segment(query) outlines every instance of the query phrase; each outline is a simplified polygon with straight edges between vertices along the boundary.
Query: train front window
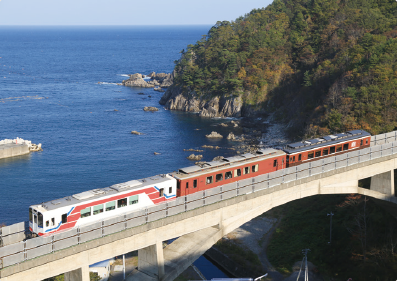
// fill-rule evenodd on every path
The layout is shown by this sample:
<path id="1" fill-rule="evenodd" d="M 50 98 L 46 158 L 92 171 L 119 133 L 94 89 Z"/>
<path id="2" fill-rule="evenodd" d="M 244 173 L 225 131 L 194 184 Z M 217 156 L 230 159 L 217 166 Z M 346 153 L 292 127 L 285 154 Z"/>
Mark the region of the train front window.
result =
<path id="1" fill-rule="evenodd" d="M 81 219 L 82 218 L 86 217 L 91 216 L 91 207 L 88 207 L 80 211 L 81 215 Z"/>
<path id="2" fill-rule="evenodd" d="M 348 150 L 349 144 L 347 143 L 343 145 L 343 150 Z"/>
<path id="3" fill-rule="evenodd" d="M 125 198 L 117 200 L 117 207 L 119 208 L 127 206 L 127 198 Z"/>
<path id="4" fill-rule="evenodd" d="M 29 208 L 29 220 L 32 224 L 33 222 L 33 212 L 31 208 Z"/>
<path id="5" fill-rule="evenodd" d="M 38 227 L 41 227 L 42 229 L 43 225 L 43 216 L 39 211 L 38 216 Z"/>

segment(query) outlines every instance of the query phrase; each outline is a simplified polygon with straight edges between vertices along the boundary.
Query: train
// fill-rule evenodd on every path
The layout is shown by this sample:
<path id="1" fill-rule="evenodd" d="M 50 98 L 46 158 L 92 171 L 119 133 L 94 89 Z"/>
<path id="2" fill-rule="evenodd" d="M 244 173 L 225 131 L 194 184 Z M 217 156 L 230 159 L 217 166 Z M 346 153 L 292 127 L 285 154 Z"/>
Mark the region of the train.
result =
<path id="1" fill-rule="evenodd" d="M 94 223 L 98 221 L 169 201 L 184 196 L 230 183 L 306 163 L 352 151 L 369 147 L 371 135 L 363 130 L 353 130 L 344 133 L 336 134 L 289 144 L 283 147 L 273 148 L 262 148 L 253 153 L 247 153 L 222 159 L 218 161 L 199 163 L 193 166 L 185 167 L 171 173 L 158 175 L 138 180 L 133 180 L 103 188 L 95 189 L 35 205 L 29 206 L 29 229 L 33 235 L 46 236 L 80 226 Z"/>

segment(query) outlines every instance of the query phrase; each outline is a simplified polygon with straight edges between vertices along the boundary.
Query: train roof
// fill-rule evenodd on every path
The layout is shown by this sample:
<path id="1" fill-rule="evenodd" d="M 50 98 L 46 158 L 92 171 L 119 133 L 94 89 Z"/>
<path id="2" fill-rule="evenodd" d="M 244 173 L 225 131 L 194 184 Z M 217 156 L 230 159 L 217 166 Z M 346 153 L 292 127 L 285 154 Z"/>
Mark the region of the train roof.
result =
<path id="1" fill-rule="evenodd" d="M 370 134 L 363 130 L 353 130 L 343 133 L 336 134 L 334 135 L 330 135 L 319 138 L 312 139 L 300 142 L 289 144 L 281 149 L 287 153 L 295 153 L 313 149 L 320 147 L 326 146 L 343 142 L 359 138 L 370 136 Z"/>
<path id="2" fill-rule="evenodd" d="M 126 182 L 113 185 L 109 187 L 102 188 L 86 191 L 76 194 L 59 199 L 53 200 L 36 205 L 32 205 L 31 207 L 43 212 L 52 210 L 67 206 L 75 205 L 81 203 L 93 200 L 94 199 L 99 199 L 124 192 L 151 186 L 168 181 L 173 178 L 165 174 L 158 175 L 138 180 L 133 180 Z"/>
<path id="3" fill-rule="evenodd" d="M 182 179 L 191 177 L 196 176 L 210 172 L 215 169 L 219 169 L 217 170 L 233 167 L 240 166 L 244 163 L 249 163 L 257 161 L 275 157 L 275 156 L 286 155 L 283 151 L 271 148 L 266 148 L 264 149 L 260 149 L 254 153 L 247 153 L 240 155 L 224 158 L 218 161 L 205 162 L 198 164 L 180 169 L 176 172 L 171 173 L 171 175 L 178 179 Z"/>

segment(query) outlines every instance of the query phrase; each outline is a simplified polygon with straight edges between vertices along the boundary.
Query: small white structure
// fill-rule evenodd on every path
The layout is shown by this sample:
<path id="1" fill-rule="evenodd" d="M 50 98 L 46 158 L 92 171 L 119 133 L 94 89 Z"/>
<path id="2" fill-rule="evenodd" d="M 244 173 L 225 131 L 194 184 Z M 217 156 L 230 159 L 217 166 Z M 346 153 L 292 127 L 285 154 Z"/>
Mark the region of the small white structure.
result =
<path id="1" fill-rule="evenodd" d="M 113 260 L 114 259 L 109 259 L 90 265 L 89 267 L 89 271 L 97 273 L 101 279 L 99 280 L 103 281 L 107 281 L 109 277 L 110 271 L 110 265 Z"/>

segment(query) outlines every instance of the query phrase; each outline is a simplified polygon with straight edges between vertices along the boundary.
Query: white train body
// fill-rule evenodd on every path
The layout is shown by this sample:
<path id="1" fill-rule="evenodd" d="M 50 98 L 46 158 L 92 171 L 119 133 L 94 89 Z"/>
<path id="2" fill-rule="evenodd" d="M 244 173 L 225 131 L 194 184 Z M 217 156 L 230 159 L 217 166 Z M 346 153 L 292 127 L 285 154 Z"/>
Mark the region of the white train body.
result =
<path id="1" fill-rule="evenodd" d="M 104 188 L 91 190 L 60 199 L 47 202 L 37 205 L 30 206 L 29 211 L 29 230 L 41 236 L 51 234 L 73 228 L 81 225 L 90 224 L 111 217 L 122 215 L 122 214 L 154 205 L 171 200 L 176 199 L 176 179 L 168 175 L 159 175 L 147 178 L 114 185 Z"/>

